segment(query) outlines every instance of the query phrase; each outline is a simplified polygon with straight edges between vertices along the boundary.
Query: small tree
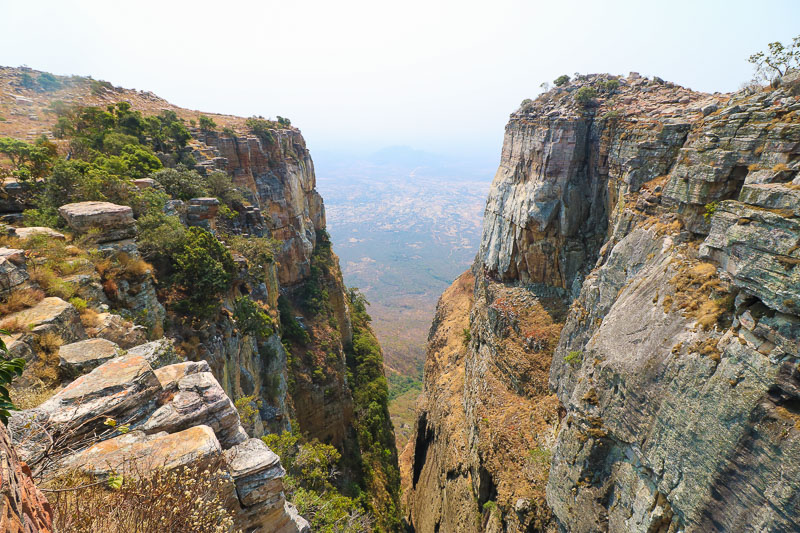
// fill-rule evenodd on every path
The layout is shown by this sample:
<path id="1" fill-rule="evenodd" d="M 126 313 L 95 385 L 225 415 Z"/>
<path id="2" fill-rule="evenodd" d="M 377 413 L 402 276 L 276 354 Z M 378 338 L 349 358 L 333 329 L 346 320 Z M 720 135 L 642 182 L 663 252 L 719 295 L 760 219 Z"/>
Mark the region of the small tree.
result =
<path id="1" fill-rule="evenodd" d="M 205 115 L 201 115 L 198 120 L 200 129 L 204 131 L 213 131 L 217 129 L 217 125 L 213 119 Z"/>
<path id="2" fill-rule="evenodd" d="M 582 86 L 575 94 L 575 101 L 585 107 L 590 105 L 597 96 L 597 92 L 594 88 L 587 86 Z"/>
<path id="3" fill-rule="evenodd" d="M 790 70 L 800 67 L 800 35 L 793 39 L 789 45 L 785 46 L 780 42 L 776 41 L 768 44 L 768 52 L 761 51 L 750 56 L 748 61 L 755 66 L 755 78 L 763 81 L 769 82 L 778 77 L 784 76 Z"/>
<path id="4" fill-rule="evenodd" d="M 570 77 L 567 75 L 562 75 L 555 79 L 553 83 L 557 86 L 559 87 L 564 85 L 570 81 Z"/>

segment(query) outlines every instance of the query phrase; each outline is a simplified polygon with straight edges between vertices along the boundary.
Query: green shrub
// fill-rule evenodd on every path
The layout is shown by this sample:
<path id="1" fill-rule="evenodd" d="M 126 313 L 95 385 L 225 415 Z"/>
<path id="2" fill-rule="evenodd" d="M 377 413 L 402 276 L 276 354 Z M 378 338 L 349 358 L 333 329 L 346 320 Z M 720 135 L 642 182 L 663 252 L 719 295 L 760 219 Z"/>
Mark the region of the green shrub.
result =
<path id="1" fill-rule="evenodd" d="M 564 357 L 564 361 L 571 366 L 575 367 L 581 364 L 583 360 L 583 355 L 581 351 L 571 351 Z"/>
<path id="2" fill-rule="evenodd" d="M 594 88 L 587 86 L 581 86 L 576 92 L 574 97 L 576 102 L 580 104 L 585 107 L 589 106 L 594 100 L 597 96 L 597 92 Z"/>
<path id="3" fill-rule="evenodd" d="M 60 88 L 62 84 L 53 74 L 47 73 L 42 73 L 37 77 L 37 82 L 42 91 L 51 92 L 56 90 Z"/>
<path id="4" fill-rule="evenodd" d="M 165 168 L 154 173 L 150 176 L 161 185 L 170 197 L 182 200 L 187 201 L 193 198 L 206 196 L 209 192 L 204 179 L 197 171 L 187 169 L 183 164 L 175 168 Z"/>
<path id="5" fill-rule="evenodd" d="M 211 131 L 216 130 L 217 126 L 214 120 L 210 117 L 203 115 L 201 115 L 198 120 L 199 126 L 201 130 L 206 131 Z"/>
<path id="6" fill-rule="evenodd" d="M 492 514 L 496 512 L 498 508 L 498 507 L 495 501 L 489 500 L 484 503 L 482 508 L 483 508 L 484 513 L 487 513 Z"/>
<path id="7" fill-rule="evenodd" d="M 462 331 L 462 342 L 465 347 L 469 344 L 472 339 L 471 333 L 469 329 L 470 328 L 464 328 Z"/>
<path id="8" fill-rule="evenodd" d="M 605 92 L 610 94 L 617 90 L 620 86 L 620 82 L 616 79 L 611 79 L 600 83 L 600 88 Z"/>
<path id="9" fill-rule="evenodd" d="M 232 256 L 225 246 L 211 233 L 201 228 L 193 227 L 186 232 L 186 241 L 181 251 L 176 254 L 174 259 L 175 281 L 184 288 L 187 295 L 184 305 L 188 305 L 188 311 L 195 313 L 203 317 L 211 316 L 218 308 L 220 295 L 229 288 L 235 268 Z"/>
<path id="10" fill-rule="evenodd" d="M 709 203 L 704 206 L 704 218 L 707 222 L 711 220 L 717 209 L 719 204 L 720 203 L 715 201 Z"/>
<path id="11" fill-rule="evenodd" d="M 247 296 L 243 296 L 236 299 L 234 306 L 234 318 L 238 326 L 244 333 L 262 338 L 267 338 L 273 334 L 273 322 L 271 317 L 257 304 Z"/>
<path id="12" fill-rule="evenodd" d="M 251 131 L 254 134 L 260 138 L 266 147 L 273 145 L 275 141 L 275 138 L 271 130 L 277 129 L 281 127 L 281 125 L 277 123 L 263 119 L 262 117 L 251 117 L 246 120 L 246 125 Z"/>
<path id="13" fill-rule="evenodd" d="M 0 420 L 3 424 L 7 424 L 11 411 L 19 410 L 12 402 L 8 388 L 16 376 L 21 376 L 26 363 L 24 359 L 20 358 L 11 358 L 8 348 L 0 336 Z M 0 330 L 0 335 L 9 335 L 10 331 Z"/>
<path id="14" fill-rule="evenodd" d="M 570 81 L 570 77 L 567 75 L 561 75 L 554 80 L 554 84 L 557 86 L 562 86 L 566 84 Z"/>
<path id="15" fill-rule="evenodd" d="M 292 340 L 301 343 L 307 343 L 310 339 L 308 332 L 302 327 L 293 314 L 289 301 L 282 294 L 278 300 L 278 305 L 281 327 L 281 335 L 282 339 Z"/>

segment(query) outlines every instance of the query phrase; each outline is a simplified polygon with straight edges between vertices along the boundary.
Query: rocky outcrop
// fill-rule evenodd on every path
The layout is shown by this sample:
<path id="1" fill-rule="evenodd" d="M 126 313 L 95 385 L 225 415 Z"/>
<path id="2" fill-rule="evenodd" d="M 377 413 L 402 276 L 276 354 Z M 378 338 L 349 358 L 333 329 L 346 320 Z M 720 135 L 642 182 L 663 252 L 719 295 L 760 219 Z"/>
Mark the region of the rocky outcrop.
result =
<path id="1" fill-rule="evenodd" d="M 61 346 L 58 351 L 59 363 L 63 375 L 74 377 L 86 373 L 99 366 L 108 360 L 118 356 L 121 352 L 119 346 L 109 340 L 100 338 L 96 338 L 77 342 Z"/>
<path id="2" fill-rule="evenodd" d="M 175 468 L 187 465 L 204 465 L 219 460 L 233 481 L 227 501 L 236 503 L 229 506 L 238 528 L 250 532 L 291 532 L 308 531 L 308 525 L 284 500 L 282 479 L 284 472 L 275 454 L 260 440 L 248 438 L 233 404 L 210 372 L 206 362 L 184 362 L 156 368 L 142 355 L 130 354 L 115 358 L 76 380 L 39 407 L 14 415 L 10 422 L 16 447 L 21 456 L 36 465 L 38 471 L 44 475 L 75 467 L 95 476 L 106 475 L 110 472 L 129 472 L 139 475 L 153 468 Z M 157 353 L 155 349 L 140 348 L 142 352 Z"/>
<path id="3" fill-rule="evenodd" d="M 614 81 L 607 76 L 586 76 L 523 104 L 507 125 L 502 161 L 488 199 L 481 250 L 473 270 L 477 275 L 468 349 L 445 373 L 430 352 L 415 440 L 404 456 L 410 460 L 410 517 L 419 531 L 452 530 L 454 521 L 425 502 L 485 500 L 484 481 L 490 478 L 496 521 L 484 514 L 485 528 L 508 531 L 558 529 L 568 531 L 788 531 L 800 528 L 796 481 L 800 460 L 798 347 L 800 236 L 796 210 L 800 146 L 800 104 L 789 79 L 765 91 L 704 95 L 658 80 L 632 76 Z M 518 523 L 528 504 L 502 498 L 502 486 L 522 487 L 517 468 L 495 469 L 473 415 L 490 405 L 485 391 L 511 390 L 522 396 L 532 378 L 490 340 L 539 300 L 552 316 L 555 308 L 541 297 L 552 291 L 572 302 L 549 365 L 549 384 L 558 400 L 548 427 L 557 437 L 547 441 L 541 427 L 513 426 L 524 435 L 537 436 L 533 451 L 505 436 L 501 441 L 517 454 L 544 457 L 548 466 L 546 501 L 554 519 L 532 525 Z M 511 319 L 482 311 L 481 299 L 503 290 L 527 296 L 523 307 L 511 306 Z M 538 335 L 510 336 L 518 350 L 536 344 Z M 584 86 L 593 86 L 598 96 L 582 103 L 574 96 Z M 429 400 L 448 384 L 453 390 L 449 404 Z M 467 431 L 447 422 L 447 416 L 464 411 Z M 469 465 L 469 483 L 456 483 L 459 465 Z M 440 326 L 435 321 L 431 339 L 433 352 Z"/>
<path id="4" fill-rule="evenodd" d="M 77 232 L 84 234 L 91 234 L 92 238 L 99 243 L 122 240 L 134 237 L 136 233 L 136 228 L 131 207 L 104 202 L 90 201 L 63 205 L 59 209 L 59 213 L 70 227 Z"/>
<path id="5" fill-rule="evenodd" d="M 253 135 L 231 136 L 214 132 L 198 132 L 198 139 L 213 150 L 209 154 L 199 151 L 194 152 L 200 164 L 209 163 L 211 167 L 227 171 L 233 178 L 235 185 L 250 192 L 250 199 L 265 219 L 270 235 L 283 243 L 278 258 L 280 283 L 285 286 L 294 284 L 308 277 L 310 273 L 310 260 L 316 240 L 316 231 L 325 228 L 325 214 L 322 198 L 316 190 L 313 163 L 301 133 L 294 129 L 271 129 L 271 139 L 266 139 Z"/>
<path id="6" fill-rule="evenodd" d="M 52 510 L 47 500 L 34 483 L 31 472 L 27 465 L 19 459 L 12 445 L 6 427 L 0 424 L 0 488 L 0 530 L 10 533 L 49 533 L 53 532 L 52 521 Z"/>

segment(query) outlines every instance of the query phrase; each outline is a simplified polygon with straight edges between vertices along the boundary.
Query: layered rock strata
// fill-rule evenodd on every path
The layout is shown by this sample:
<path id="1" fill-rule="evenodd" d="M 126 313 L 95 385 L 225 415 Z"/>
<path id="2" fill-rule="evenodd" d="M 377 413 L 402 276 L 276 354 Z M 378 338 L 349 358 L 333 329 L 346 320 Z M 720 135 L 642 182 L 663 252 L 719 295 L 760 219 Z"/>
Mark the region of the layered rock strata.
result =
<path id="1" fill-rule="evenodd" d="M 699 94 L 659 80 L 587 75 L 523 104 L 507 125 L 502 160 L 487 203 L 481 248 L 473 270 L 477 276 L 468 349 L 448 367 L 434 364 L 437 335 L 457 335 L 434 323 L 416 437 L 406 452 L 411 520 L 418 531 L 452 530 L 453 518 L 439 511 L 448 502 L 465 502 L 463 508 L 482 513 L 486 529 L 512 531 L 557 529 L 567 531 L 786 531 L 800 529 L 796 482 L 800 459 L 798 351 L 800 235 L 796 207 L 800 153 L 800 87 L 796 75 L 786 76 L 776 87 L 733 94 Z M 481 311 L 480 300 L 494 284 L 538 298 L 554 289 L 572 303 L 549 365 L 549 385 L 558 400 L 548 426 L 552 438 L 531 420 L 504 426 L 505 432 L 534 437 L 540 448 L 528 449 L 504 435 L 501 442 L 519 455 L 544 458 L 549 467 L 545 499 L 553 520 L 519 524 L 531 506 L 503 495 L 503 485 L 524 489 L 516 469 L 498 470 L 486 452 L 489 433 L 455 427 L 447 418 L 463 417 L 468 428 L 479 428 L 488 399 L 507 389 L 524 398 L 531 377 L 513 366 L 502 350 L 481 351 L 489 330 L 497 331 L 498 319 Z M 585 103 L 575 96 L 589 85 L 598 95 Z M 459 465 L 471 465 L 465 483 L 456 482 Z M 489 473 L 495 492 L 486 493 L 481 468 Z M 449 383 L 449 401 L 431 401 Z M 528 337 L 514 341 L 522 348 L 531 344 Z"/>

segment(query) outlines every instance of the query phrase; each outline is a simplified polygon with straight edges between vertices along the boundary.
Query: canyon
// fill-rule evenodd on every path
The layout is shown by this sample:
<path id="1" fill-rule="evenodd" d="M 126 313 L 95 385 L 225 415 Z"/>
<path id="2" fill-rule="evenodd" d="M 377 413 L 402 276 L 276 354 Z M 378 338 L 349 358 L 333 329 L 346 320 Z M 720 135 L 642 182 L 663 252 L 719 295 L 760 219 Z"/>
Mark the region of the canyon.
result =
<path id="1" fill-rule="evenodd" d="M 89 120 L 85 114 L 57 111 L 90 107 L 121 131 L 107 132 L 109 148 L 138 113 L 189 135 L 179 149 L 128 149 L 117 156 L 160 169 L 96 197 L 61 202 L 50 220 L 25 173 L 5 173 L 1 257 L 4 345 L 27 365 L 10 392 L 24 410 L 13 414 L 0 433 L 4 459 L 2 513 L 7 531 L 52 531 L 60 502 L 49 482 L 67 470 L 111 482 L 120 474 L 215 465 L 226 481 L 219 497 L 232 525 L 242 531 L 308 531 L 331 514 L 334 500 L 309 505 L 310 495 L 335 490 L 338 497 L 355 500 L 360 511 L 342 515 L 355 531 L 480 532 L 610 532 L 791 531 L 800 529 L 800 167 L 800 73 L 790 72 L 767 87 L 750 86 L 733 93 L 700 93 L 653 76 L 580 75 L 522 103 L 506 126 L 500 162 L 485 205 L 479 249 L 472 265 L 440 296 L 427 340 L 422 387 L 407 444 L 398 458 L 382 351 L 372 330 L 363 293 L 345 287 L 305 139 L 288 121 L 204 114 L 176 107 L 150 93 L 123 89 L 85 78 L 64 78 L 53 92 L 19 87 L 26 69 L 1 68 L 0 78 L 0 137 L 38 142 L 66 160 L 80 156 L 83 138 L 53 136 L 61 118 Z M 222 192 L 160 196 L 188 161 L 203 180 L 227 182 L 242 198 Z M 313 494 L 293 479 L 306 458 L 288 449 L 338 455 Z M 152 219 L 160 220 L 158 242 L 186 232 L 176 253 L 153 254 Z M 227 273 L 228 277 L 210 306 L 196 294 Z M 221 265 L 212 275 L 196 275 L 211 257 Z M 392 360 L 388 372 L 413 363 Z"/>

